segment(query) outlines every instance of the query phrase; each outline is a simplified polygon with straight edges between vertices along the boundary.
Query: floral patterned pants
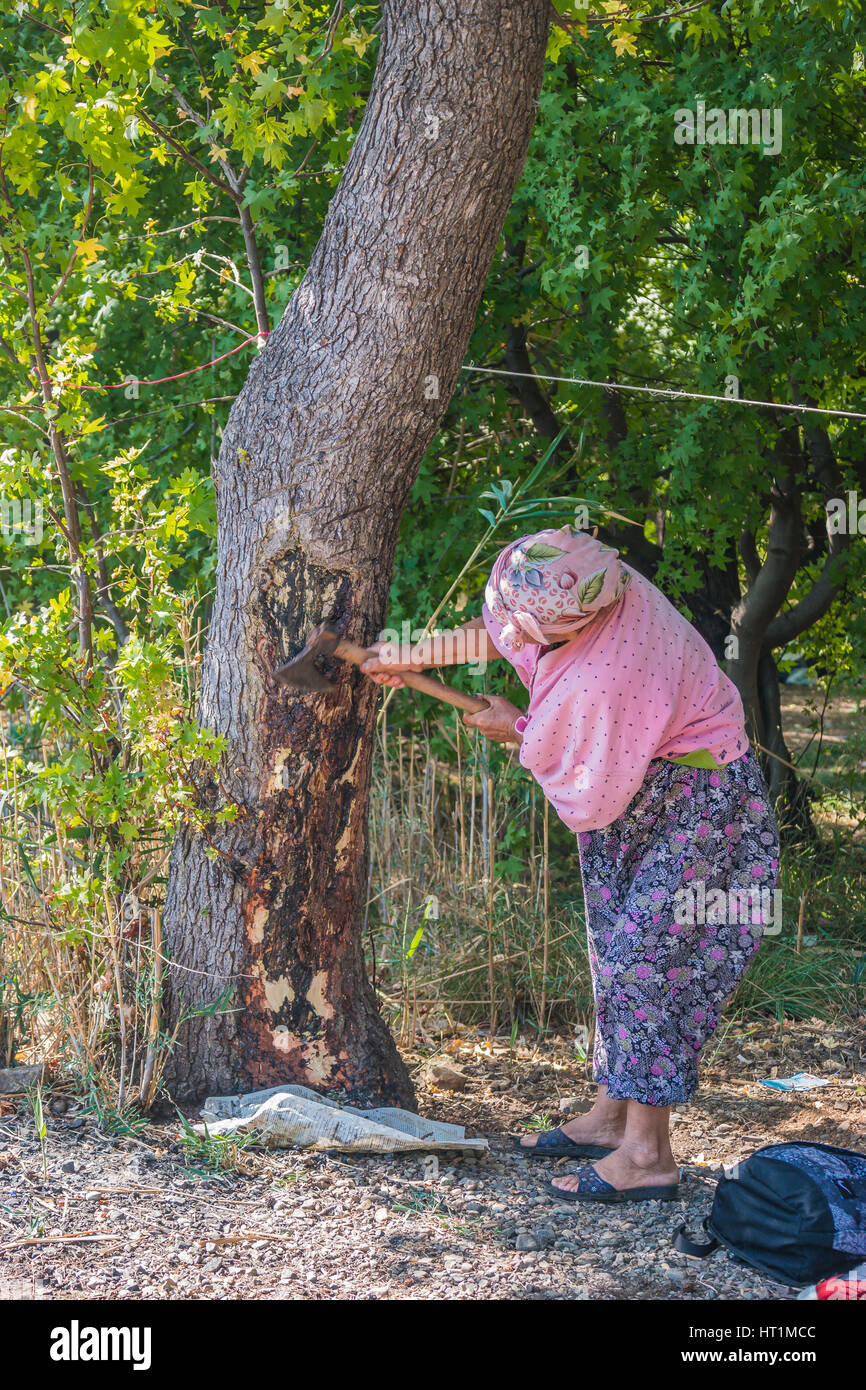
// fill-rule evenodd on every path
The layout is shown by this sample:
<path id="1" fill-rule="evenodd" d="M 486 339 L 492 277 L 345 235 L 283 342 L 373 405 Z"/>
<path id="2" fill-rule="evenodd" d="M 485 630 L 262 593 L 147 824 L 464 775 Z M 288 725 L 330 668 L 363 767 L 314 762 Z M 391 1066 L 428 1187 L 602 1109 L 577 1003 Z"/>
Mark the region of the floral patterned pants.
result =
<path id="1" fill-rule="evenodd" d="M 777 923 L 778 832 L 760 767 L 751 751 L 716 772 L 654 759 L 638 793 L 622 816 L 608 827 L 578 834 L 586 908 L 589 956 L 597 1017 L 593 1062 L 595 1079 L 607 1086 L 610 1097 L 661 1106 L 690 1099 L 697 1088 L 697 1055 L 718 1024 L 720 1013 L 758 948 L 762 936 Z"/>

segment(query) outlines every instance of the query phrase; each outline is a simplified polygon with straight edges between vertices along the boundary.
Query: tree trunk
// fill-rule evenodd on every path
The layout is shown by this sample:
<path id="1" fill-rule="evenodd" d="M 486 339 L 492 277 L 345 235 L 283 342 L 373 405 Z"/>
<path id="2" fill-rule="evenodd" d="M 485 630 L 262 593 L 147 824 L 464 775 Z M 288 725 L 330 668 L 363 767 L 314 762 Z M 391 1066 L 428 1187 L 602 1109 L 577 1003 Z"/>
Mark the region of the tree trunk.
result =
<path id="1" fill-rule="evenodd" d="M 766 751 L 762 756 L 762 763 L 771 799 L 775 807 L 781 837 L 786 844 L 816 844 L 818 836 L 810 811 L 810 783 L 794 771 L 792 756 L 783 734 L 780 685 L 778 668 L 771 652 L 766 649 L 759 659 L 757 673 L 757 695 L 762 734 L 760 741 Z"/>
<path id="2" fill-rule="evenodd" d="M 335 694 L 297 696 L 274 687 L 269 672 L 299 649 L 310 626 L 324 617 L 364 644 L 376 636 L 384 620 L 400 516 L 411 484 L 452 394 L 487 273 L 526 152 L 541 81 L 549 11 L 547 0 L 384 0 L 380 59 L 361 128 L 308 271 L 232 409 L 214 472 L 219 527 L 217 583 L 198 718 L 227 739 L 220 774 L 200 791 L 214 818 L 206 837 L 185 828 L 173 848 L 165 929 L 171 956 L 169 1014 L 172 1025 L 185 1009 L 212 1009 L 184 1023 L 166 1075 L 176 1099 L 291 1081 L 333 1090 L 354 1101 L 412 1103 L 412 1087 L 376 1005 L 364 964 L 361 928 L 367 879 L 368 792 L 377 688 L 353 670 L 341 670 Z M 238 808 L 234 823 L 217 822 L 217 812 L 231 804 Z"/>

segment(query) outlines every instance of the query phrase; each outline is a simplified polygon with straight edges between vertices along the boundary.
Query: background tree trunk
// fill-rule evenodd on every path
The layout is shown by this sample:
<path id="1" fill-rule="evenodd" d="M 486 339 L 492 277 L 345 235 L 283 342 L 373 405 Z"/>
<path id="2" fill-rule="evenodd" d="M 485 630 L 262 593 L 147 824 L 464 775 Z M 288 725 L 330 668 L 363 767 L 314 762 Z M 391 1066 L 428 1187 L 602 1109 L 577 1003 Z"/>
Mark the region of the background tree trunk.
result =
<path id="1" fill-rule="evenodd" d="M 296 697 L 273 686 L 270 670 L 298 650 L 310 626 L 326 616 L 361 643 L 374 639 L 384 620 L 400 515 L 410 486 L 453 391 L 488 270 L 528 145 L 541 81 L 549 13 L 547 0 L 385 0 L 378 68 L 362 125 L 306 275 L 233 406 L 214 473 L 219 527 L 217 584 L 198 717 L 228 741 L 218 779 L 202 780 L 201 795 L 215 819 L 206 837 L 185 829 L 174 845 L 166 909 L 166 934 L 171 956 L 169 1011 L 172 1025 L 183 1008 L 211 1009 L 228 988 L 228 1011 L 200 1013 L 184 1024 L 166 1075 L 176 1099 L 292 1081 L 338 1090 L 354 1100 L 412 1104 L 412 1086 L 378 1010 L 365 970 L 361 932 L 366 885 L 368 789 L 377 687 L 344 669 L 335 695 Z M 231 803 L 238 808 L 234 823 L 217 823 L 216 813 Z"/>

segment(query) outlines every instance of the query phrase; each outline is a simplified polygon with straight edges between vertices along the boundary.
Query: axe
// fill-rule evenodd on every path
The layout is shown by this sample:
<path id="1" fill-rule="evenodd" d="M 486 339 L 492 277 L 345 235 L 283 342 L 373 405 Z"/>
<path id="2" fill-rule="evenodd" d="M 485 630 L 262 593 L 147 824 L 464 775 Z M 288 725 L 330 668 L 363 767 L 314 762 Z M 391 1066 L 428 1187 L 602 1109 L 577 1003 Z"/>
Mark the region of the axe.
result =
<path id="1" fill-rule="evenodd" d="M 334 688 L 335 680 L 322 672 L 315 663 L 317 657 L 335 657 L 357 665 L 377 654 L 344 637 L 330 623 L 321 623 L 312 629 L 306 644 L 298 655 L 274 671 L 273 676 L 278 685 L 302 691 L 325 692 Z M 477 713 L 488 707 L 488 701 L 470 695 L 426 675 L 410 671 L 396 672 L 408 686 L 470 713 Z"/>

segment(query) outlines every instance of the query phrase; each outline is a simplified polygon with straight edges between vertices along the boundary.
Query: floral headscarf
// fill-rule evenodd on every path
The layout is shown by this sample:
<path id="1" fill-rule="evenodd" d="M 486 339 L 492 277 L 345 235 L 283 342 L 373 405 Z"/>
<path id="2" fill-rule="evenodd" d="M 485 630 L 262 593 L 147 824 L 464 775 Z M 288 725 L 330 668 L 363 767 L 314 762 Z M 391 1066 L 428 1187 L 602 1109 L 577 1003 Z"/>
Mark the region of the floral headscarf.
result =
<path id="1" fill-rule="evenodd" d="M 512 650 L 521 651 L 526 640 L 545 646 L 572 635 L 593 620 L 599 612 L 620 600 L 631 577 L 620 561 L 618 552 L 586 533 L 567 526 L 530 534 L 506 547 L 497 557 L 485 590 L 485 601 L 491 613 L 502 628 L 502 641 Z"/>

